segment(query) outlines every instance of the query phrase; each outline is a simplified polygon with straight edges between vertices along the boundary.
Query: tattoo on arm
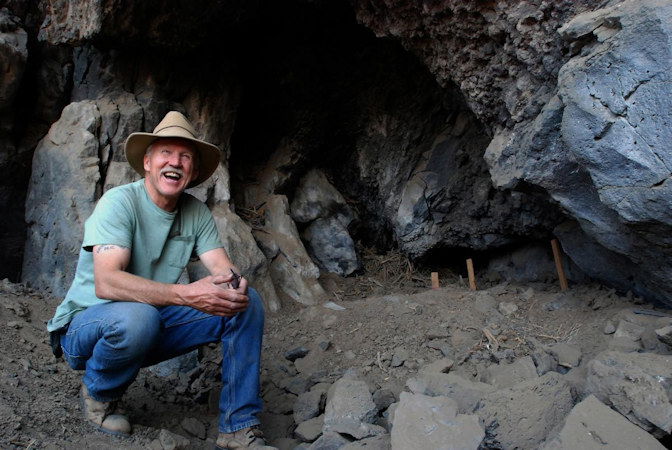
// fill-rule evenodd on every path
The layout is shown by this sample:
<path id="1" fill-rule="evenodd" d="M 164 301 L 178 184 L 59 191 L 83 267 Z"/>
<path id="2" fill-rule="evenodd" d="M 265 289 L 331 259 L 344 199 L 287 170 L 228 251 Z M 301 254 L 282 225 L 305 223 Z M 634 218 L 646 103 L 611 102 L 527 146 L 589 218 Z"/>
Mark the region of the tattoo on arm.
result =
<path id="1" fill-rule="evenodd" d="M 102 253 L 110 250 L 117 249 L 127 249 L 127 247 L 115 245 L 101 245 L 96 249 L 96 253 Z"/>

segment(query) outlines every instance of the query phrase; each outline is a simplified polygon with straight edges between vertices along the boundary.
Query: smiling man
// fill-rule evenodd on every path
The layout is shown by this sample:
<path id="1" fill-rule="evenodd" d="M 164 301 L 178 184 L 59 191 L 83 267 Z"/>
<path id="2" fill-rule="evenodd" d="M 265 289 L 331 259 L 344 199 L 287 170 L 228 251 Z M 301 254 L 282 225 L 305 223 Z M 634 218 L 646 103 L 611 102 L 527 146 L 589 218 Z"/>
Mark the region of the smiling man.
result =
<path id="1" fill-rule="evenodd" d="M 128 435 L 133 427 L 117 403 L 142 368 L 187 352 L 205 343 L 221 341 L 223 353 L 218 448 L 267 448 L 257 427 L 262 404 L 259 394 L 259 369 L 264 317 L 262 303 L 258 295 L 238 273 L 223 247 L 210 211 L 204 204 L 184 191 L 208 179 L 219 165 L 220 152 L 217 147 L 196 138 L 194 129 L 182 114 L 172 110 L 151 133 L 132 133 L 127 140 L 125 148 L 127 161 L 144 179 L 110 190 L 102 196 L 84 228 L 84 237 L 74 280 L 65 298 L 48 324 L 55 354 L 62 354 L 72 368 L 85 371 L 80 395 L 85 418 L 103 431 L 118 435 Z M 199 257 L 212 275 L 190 284 L 176 284 L 191 256 Z"/>

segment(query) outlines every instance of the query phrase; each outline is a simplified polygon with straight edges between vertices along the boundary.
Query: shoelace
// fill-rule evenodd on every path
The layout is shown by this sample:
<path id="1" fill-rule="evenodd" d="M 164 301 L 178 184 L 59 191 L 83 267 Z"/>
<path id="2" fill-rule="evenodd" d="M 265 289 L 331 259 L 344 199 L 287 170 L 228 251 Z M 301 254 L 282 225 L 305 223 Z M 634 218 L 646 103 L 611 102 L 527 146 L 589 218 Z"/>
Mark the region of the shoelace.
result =
<path id="1" fill-rule="evenodd" d="M 256 438 L 263 438 L 263 433 L 260 429 L 253 427 L 246 430 L 245 435 L 246 441 L 246 445 L 248 445 L 252 443 L 258 439 Z"/>

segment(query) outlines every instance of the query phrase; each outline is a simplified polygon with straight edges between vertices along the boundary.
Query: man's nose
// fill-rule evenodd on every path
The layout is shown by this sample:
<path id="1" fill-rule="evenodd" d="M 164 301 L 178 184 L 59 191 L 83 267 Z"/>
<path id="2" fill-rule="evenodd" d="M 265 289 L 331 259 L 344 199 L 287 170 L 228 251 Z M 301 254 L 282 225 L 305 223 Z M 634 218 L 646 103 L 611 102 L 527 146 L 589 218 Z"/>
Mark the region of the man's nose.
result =
<path id="1" fill-rule="evenodd" d="M 169 164 L 172 166 L 177 167 L 181 165 L 181 159 L 179 154 L 172 153 L 169 157 Z"/>

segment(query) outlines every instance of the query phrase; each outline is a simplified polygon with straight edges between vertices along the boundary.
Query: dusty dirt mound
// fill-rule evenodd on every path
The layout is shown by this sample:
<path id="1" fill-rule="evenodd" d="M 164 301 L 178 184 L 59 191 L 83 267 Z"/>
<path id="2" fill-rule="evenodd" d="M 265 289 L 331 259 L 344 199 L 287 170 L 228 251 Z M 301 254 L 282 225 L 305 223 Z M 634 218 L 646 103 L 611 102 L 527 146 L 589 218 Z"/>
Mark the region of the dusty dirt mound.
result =
<path id="1" fill-rule="evenodd" d="M 635 310 L 654 311 L 650 305 L 633 304 L 637 299 L 622 297 L 598 285 L 578 286 L 563 294 L 552 284 L 509 285 L 501 284 L 473 293 L 457 282 L 437 290 L 426 290 L 419 279 L 398 292 L 361 298 L 369 293 L 353 290 L 348 283 L 362 284 L 360 280 L 330 281 L 338 288 L 332 304 L 309 307 L 289 306 L 279 314 L 268 315 L 263 359 L 262 386 L 267 408 L 261 420 L 269 438 L 291 446 L 296 435 L 293 411 L 298 397 L 317 383 L 334 383 L 349 367 L 359 370 L 378 397 L 389 396 L 386 405 L 399 399 L 407 380 L 428 364 L 445 357 L 453 361 L 451 372 L 470 380 L 494 382 L 488 375 L 490 366 L 519 360 L 553 344 L 564 343 L 579 351 L 576 361 L 558 364 L 559 372 L 578 371 L 601 350 L 614 347 L 613 332 L 623 314 Z M 163 378 L 145 369 L 124 398 L 135 426 L 132 439 L 115 438 L 94 430 L 81 418 L 77 395 L 81 376 L 50 354 L 45 325 L 59 301 L 5 281 L 0 287 L 0 321 L 4 330 L 0 337 L 0 448 L 212 448 L 216 428 L 219 351 L 214 344 L 199 351 L 200 365 Z M 384 280 L 375 279 L 369 282 L 370 290 L 384 289 Z M 644 351 L 644 338 L 635 343 Z M 286 354 L 302 346 L 297 355 Z"/>

